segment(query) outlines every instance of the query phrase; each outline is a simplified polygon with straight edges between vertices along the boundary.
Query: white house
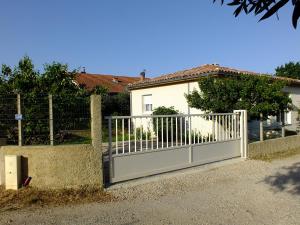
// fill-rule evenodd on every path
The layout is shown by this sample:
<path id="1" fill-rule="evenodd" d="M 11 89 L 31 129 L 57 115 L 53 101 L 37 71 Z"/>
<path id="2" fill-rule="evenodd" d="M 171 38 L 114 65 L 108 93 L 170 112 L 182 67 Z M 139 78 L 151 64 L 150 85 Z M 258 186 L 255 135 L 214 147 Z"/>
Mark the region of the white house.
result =
<path id="1" fill-rule="evenodd" d="M 131 93 L 131 116 L 143 115 L 147 115 L 151 114 L 153 109 L 162 106 L 170 107 L 172 106 L 182 114 L 202 114 L 201 110 L 189 107 L 184 95 L 190 93 L 194 90 L 199 90 L 198 83 L 199 77 L 211 75 L 222 76 L 226 76 L 243 74 L 256 75 L 260 75 L 257 73 L 249 72 L 221 66 L 217 64 L 207 64 L 201 66 L 165 75 L 150 79 L 144 79 L 144 75 L 139 82 L 137 82 L 129 85 L 129 89 Z M 291 125 L 286 128 L 296 131 L 298 115 L 298 110 L 300 107 L 300 80 L 286 78 L 274 77 L 274 79 L 282 79 L 288 81 L 288 86 L 283 90 L 290 94 L 294 107 L 292 111 L 287 113 L 285 117 L 286 123 Z M 202 125 L 206 123 L 202 121 L 201 129 L 206 130 L 212 126 L 207 124 L 207 128 Z M 274 118 L 269 118 L 271 119 L 265 123 L 274 124 Z"/>

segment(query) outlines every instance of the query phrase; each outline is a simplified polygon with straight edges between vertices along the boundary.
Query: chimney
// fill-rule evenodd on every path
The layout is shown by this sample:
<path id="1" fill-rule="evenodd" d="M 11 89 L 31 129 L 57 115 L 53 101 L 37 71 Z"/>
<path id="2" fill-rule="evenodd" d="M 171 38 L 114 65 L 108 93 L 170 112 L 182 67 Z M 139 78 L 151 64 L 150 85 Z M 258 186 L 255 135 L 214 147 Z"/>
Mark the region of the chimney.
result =
<path id="1" fill-rule="evenodd" d="M 140 74 L 140 81 L 144 81 L 145 80 L 146 70 L 144 69 Z"/>

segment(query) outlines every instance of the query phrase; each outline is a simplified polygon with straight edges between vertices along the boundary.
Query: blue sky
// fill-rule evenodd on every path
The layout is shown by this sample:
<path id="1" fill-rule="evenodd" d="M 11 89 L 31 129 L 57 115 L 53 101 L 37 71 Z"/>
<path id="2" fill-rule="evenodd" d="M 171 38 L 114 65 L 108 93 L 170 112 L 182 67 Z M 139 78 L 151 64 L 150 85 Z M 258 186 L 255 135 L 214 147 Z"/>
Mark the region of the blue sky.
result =
<path id="1" fill-rule="evenodd" d="M 1 30 L 0 41 L 0 64 L 16 65 L 19 59 L 26 54 L 32 58 L 34 63 L 38 69 L 42 70 L 43 64 L 55 61 L 67 63 L 71 69 L 85 66 L 88 73 L 97 73 L 136 76 L 142 69 L 147 69 L 147 76 L 155 76 L 208 63 L 218 63 L 226 66 L 266 73 L 273 73 L 275 67 L 291 60 L 298 61 L 300 57 L 300 25 L 298 30 L 292 29 L 291 18 L 292 7 L 289 6 L 279 12 L 280 21 L 274 17 L 266 21 L 258 23 L 258 17 L 244 15 L 236 18 L 232 15 L 234 8 L 212 4 L 212 0 L 75 0 L 50 0 L 52 1 L 29 0 L 23 1 L 11 0 L 1 2 L 0 25 Z"/>

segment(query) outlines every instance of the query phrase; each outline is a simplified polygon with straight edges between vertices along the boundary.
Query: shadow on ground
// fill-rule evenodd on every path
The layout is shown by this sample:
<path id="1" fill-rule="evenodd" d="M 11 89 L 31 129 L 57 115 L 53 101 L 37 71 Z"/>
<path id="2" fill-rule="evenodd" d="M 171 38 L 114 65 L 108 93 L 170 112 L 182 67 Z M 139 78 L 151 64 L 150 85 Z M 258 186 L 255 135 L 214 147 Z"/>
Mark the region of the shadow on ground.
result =
<path id="1" fill-rule="evenodd" d="M 281 168 L 280 171 L 275 174 L 271 176 L 266 177 L 264 180 L 265 183 L 270 185 L 275 192 L 285 191 L 292 194 L 299 195 L 300 195 L 300 162 L 296 162 L 292 166 L 286 167 Z"/>

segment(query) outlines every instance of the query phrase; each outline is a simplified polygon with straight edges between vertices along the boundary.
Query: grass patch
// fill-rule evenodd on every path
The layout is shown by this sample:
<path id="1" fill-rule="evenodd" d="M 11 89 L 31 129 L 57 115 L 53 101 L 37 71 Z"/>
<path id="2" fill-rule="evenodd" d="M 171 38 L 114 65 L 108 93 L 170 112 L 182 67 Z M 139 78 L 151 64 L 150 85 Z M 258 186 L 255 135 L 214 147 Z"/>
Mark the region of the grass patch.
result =
<path id="1" fill-rule="evenodd" d="M 109 202 L 117 200 L 113 195 L 97 188 L 92 188 L 84 186 L 78 189 L 47 190 L 41 190 L 31 187 L 22 188 L 18 191 L 10 190 L 5 190 L 4 186 L 0 186 L 0 212 L 15 210 L 24 208 L 28 207 L 37 206 L 41 207 L 46 206 L 58 206 L 72 204 L 76 204 L 96 202 Z"/>
<path id="2" fill-rule="evenodd" d="M 300 148 L 295 148 L 297 149 L 286 150 L 288 151 L 283 151 L 272 153 L 251 157 L 251 159 L 258 160 L 260 160 L 270 162 L 274 160 L 282 159 L 290 157 L 295 155 L 300 154 Z"/>

